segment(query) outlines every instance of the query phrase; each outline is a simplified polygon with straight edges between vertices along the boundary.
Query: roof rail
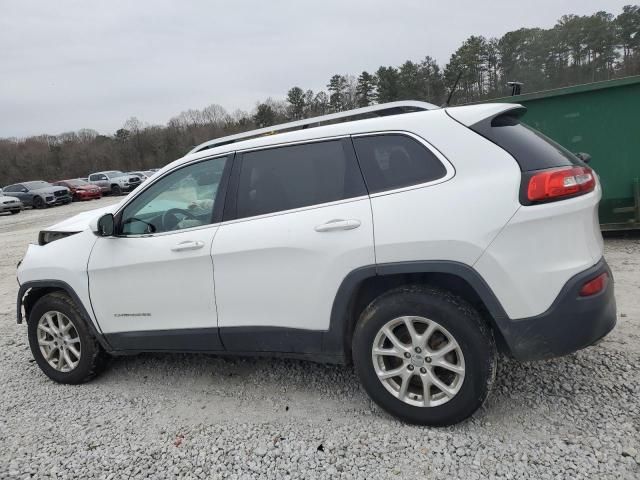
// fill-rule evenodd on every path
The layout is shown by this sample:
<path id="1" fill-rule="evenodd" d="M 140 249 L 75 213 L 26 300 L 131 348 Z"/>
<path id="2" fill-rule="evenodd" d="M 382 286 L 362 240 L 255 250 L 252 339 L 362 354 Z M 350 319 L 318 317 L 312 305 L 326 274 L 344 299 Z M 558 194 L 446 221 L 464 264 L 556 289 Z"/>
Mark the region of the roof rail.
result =
<path id="1" fill-rule="evenodd" d="M 398 101 L 374 105 L 366 107 L 324 115 L 267 127 L 211 140 L 201 144 L 192 149 L 188 154 L 194 153 L 216 147 L 229 144 L 248 139 L 290 131 L 316 127 L 326 123 L 335 122 L 338 120 L 347 121 L 351 121 L 355 120 L 359 117 L 369 118 L 375 116 L 386 116 L 421 111 L 438 109 L 439 107 L 429 103 L 420 101 Z"/>

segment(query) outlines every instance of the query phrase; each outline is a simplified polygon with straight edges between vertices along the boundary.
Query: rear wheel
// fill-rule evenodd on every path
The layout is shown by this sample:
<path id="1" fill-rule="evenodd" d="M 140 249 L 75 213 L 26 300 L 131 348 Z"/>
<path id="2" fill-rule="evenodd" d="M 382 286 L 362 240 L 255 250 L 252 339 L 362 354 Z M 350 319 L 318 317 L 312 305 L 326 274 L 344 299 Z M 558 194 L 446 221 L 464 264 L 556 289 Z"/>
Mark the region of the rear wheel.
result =
<path id="1" fill-rule="evenodd" d="M 122 190 L 120 186 L 118 185 L 113 185 L 111 191 L 113 195 L 118 195 L 118 196 L 122 194 Z"/>
<path id="2" fill-rule="evenodd" d="M 44 202 L 42 198 L 38 196 L 37 196 L 33 198 L 33 208 L 38 209 L 40 209 L 44 207 Z"/>
<path id="3" fill-rule="evenodd" d="M 352 349 L 354 365 L 364 387 L 375 402 L 394 416 L 411 423 L 435 426 L 451 425 L 461 421 L 473 414 L 482 404 L 489 393 L 496 369 L 496 349 L 492 333 L 475 309 L 462 299 L 448 292 L 421 286 L 412 286 L 393 290 L 377 298 L 363 312 L 355 328 Z"/>
<path id="4" fill-rule="evenodd" d="M 28 322 L 28 333 L 30 348 L 39 367 L 48 377 L 59 383 L 74 384 L 86 382 L 95 376 L 104 366 L 105 354 L 96 340 L 91 334 L 77 306 L 66 294 L 57 292 L 45 295 L 36 302 L 29 315 Z"/>

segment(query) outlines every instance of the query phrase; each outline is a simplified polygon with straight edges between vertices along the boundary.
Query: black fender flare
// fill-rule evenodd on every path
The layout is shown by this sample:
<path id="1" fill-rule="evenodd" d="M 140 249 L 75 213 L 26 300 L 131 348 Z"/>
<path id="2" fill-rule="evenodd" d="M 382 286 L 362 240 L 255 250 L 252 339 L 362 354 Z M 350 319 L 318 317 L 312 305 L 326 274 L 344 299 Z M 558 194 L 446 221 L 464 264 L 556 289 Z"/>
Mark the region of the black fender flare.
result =
<path id="1" fill-rule="evenodd" d="M 97 340 L 105 351 L 110 352 L 113 350 L 102 333 L 97 328 L 83 303 L 73 288 L 66 282 L 59 280 L 37 280 L 26 282 L 20 285 L 17 300 L 17 323 L 21 324 L 24 318 L 22 311 L 25 299 L 31 290 L 39 290 L 43 289 L 47 291 L 57 290 L 65 292 L 74 302 L 80 310 L 83 316 L 87 321 L 87 325 L 93 335 Z"/>
<path id="2" fill-rule="evenodd" d="M 479 273 L 469 265 L 459 262 L 442 260 L 444 261 L 418 261 L 398 262 L 364 266 L 350 272 L 343 280 L 337 291 L 332 307 L 329 330 L 324 333 L 322 346 L 323 352 L 344 355 L 348 353 L 350 347 L 344 343 L 348 337 L 348 330 L 353 322 L 349 310 L 351 302 L 363 281 L 373 277 L 401 274 L 422 273 L 443 273 L 457 276 L 464 280 L 474 289 L 478 296 L 482 300 L 499 330 L 508 326 L 509 318 L 501 304 L 489 286 Z"/>

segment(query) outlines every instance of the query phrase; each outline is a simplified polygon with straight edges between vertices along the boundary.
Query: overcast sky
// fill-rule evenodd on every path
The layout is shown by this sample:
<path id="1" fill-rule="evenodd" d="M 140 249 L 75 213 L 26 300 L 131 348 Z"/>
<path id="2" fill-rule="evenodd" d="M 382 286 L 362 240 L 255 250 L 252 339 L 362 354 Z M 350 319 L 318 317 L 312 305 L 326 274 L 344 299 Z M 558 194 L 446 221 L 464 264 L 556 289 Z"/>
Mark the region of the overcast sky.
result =
<path id="1" fill-rule="evenodd" d="M 110 135 L 132 115 L 146 123 L 163 124 L 179 112 L 216 103 L 231 111 L 239 108 L 252 111 L 257 101 L 270 96 L 281 99 L 291 86 L 321 90 L 332 75 L 374 70 L 380 65 L 398 65 L 408 59 L 417 61 L 430 54 L 443 66 L 462 41 L 470 35 L 498 36 L 521 27 L 551 27 L 563 13 L 590 14 L 601 9 L 616 14 L 633 0 L 519 0 L 327 0 L 183 1 L 155 0 L 61 1 L 41 0 L 0 0 L 0 137 L 21 136 L 91 128 Z"/>

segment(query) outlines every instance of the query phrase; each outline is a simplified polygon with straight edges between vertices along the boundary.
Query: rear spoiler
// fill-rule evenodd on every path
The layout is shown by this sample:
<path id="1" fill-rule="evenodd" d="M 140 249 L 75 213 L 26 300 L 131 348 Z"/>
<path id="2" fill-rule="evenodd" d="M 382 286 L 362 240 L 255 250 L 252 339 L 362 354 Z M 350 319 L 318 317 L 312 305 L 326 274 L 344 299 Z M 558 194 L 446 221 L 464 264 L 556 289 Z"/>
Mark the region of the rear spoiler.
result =
<path id="1" fill-rule="evenodd" d="M 481 104 L 453 107 L 449 107 L 445 109 L 446 113 L 455 120 L 464 125 L 469 127 L 487 119 L 491 119 L 508 112 L 516 116 L 520 116 L 526 112 L 526 107 L 519 104 L 503 103 L 489 103 L 485 104 Z"/>

